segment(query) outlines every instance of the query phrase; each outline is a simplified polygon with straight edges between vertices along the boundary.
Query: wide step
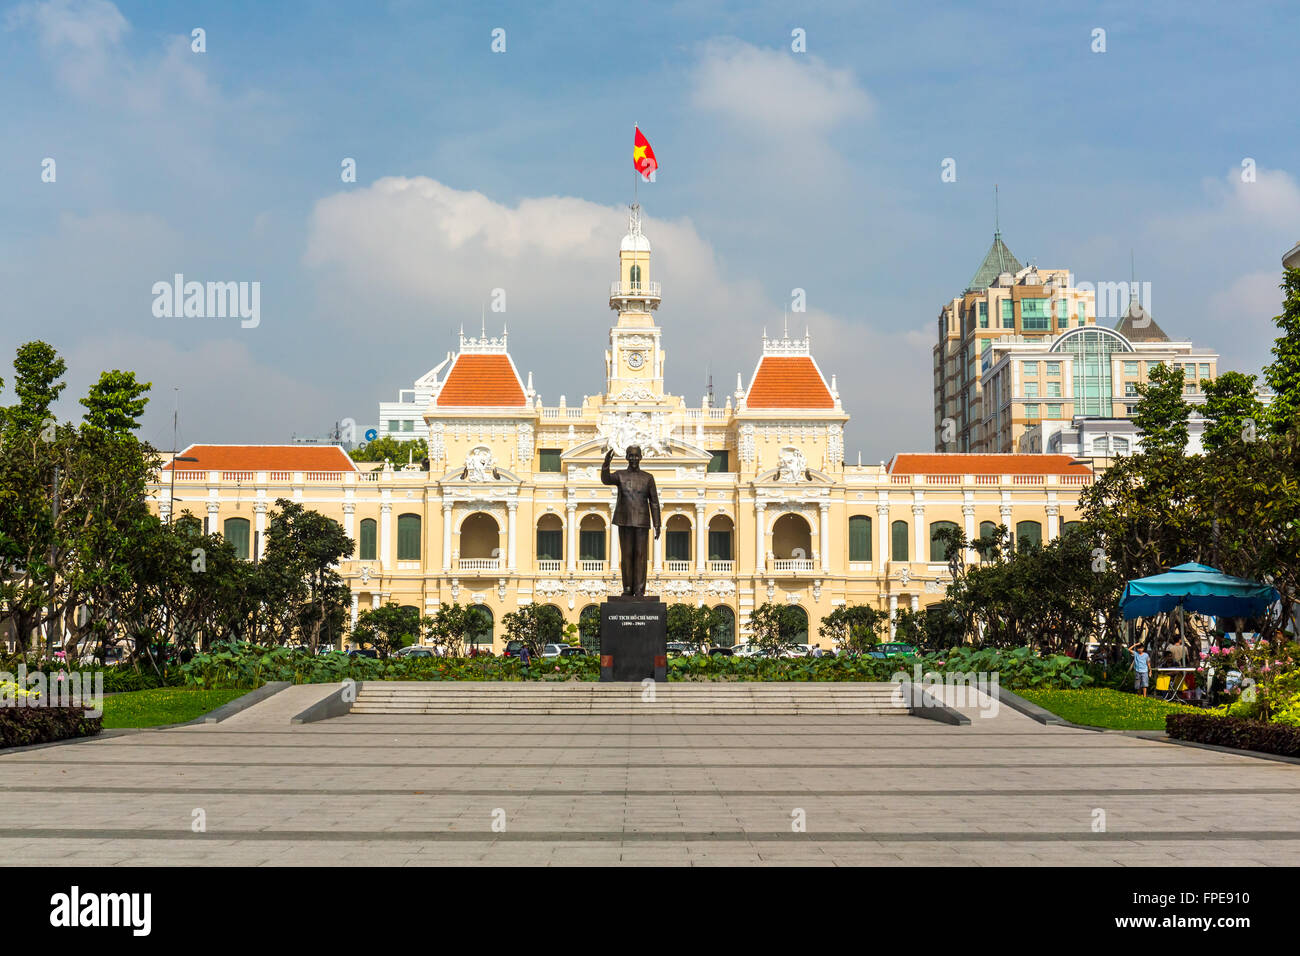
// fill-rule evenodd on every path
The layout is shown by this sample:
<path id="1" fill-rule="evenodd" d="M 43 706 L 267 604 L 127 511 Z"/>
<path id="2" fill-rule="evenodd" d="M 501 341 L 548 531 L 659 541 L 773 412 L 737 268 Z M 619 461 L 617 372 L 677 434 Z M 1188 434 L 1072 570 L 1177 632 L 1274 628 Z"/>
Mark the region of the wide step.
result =
<path id="1" fill-rule="evenodd" d="M 729 683 L 679 683 L 654 685 L 653 692 L 639 684 L 570 682 L 549 684 L 528 682 L 365 682 L 350 712 L 360 714 L 425 715 L 490 714 L 523 715 L 586 715 L 777 716 L 781 715 L 894 716 L 909 714 L 907 706 L 895 702 L 895 685 L 884 683 L 793 684 Z"/>

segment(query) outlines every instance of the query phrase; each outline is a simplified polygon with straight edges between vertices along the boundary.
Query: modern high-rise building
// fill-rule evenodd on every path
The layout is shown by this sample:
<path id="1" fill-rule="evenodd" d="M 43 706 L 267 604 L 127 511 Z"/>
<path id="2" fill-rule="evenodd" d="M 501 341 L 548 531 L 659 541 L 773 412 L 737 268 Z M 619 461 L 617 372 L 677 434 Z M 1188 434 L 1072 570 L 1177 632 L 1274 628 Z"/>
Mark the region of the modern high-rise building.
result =
<path id="1" fill-rule="evenodd" d="M 1022 266 L 1004 242 L 1000 231 L 995 231 L 991 247 L 964 292 L 942 307 L 938 319 L 938 340 L 934 350 L 934 449 L 941 452 L 990 452 L 1003 450 L 988 434 L 984 378 L 994 343 L 1012 337 L 1027 343 L 1044 343 L 1065 331 L 1095 324 L 1096 312 L 1093 291 L 1072 287 L 1069 270 Z"/>

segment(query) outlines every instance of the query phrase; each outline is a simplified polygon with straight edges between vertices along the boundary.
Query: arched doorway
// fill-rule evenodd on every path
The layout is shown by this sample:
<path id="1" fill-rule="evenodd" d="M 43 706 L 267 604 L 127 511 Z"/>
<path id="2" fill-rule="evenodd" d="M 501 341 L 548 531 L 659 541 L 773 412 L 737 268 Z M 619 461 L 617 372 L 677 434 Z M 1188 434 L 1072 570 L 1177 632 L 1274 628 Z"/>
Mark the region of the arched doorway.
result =
<path id="1" fill-rule="evenodd" d="M 460 527 L 460 551 L 459 568 L 463 571 L 498 571 L 501 565 L 500 532 L 497 522 L 491 515 L 481 512 L 477 512 L 465 518 Z"/>
<path id="2" fill-rule="evenodd" d="M 720 619 L 719 623 L 714 627 L 711 637 L 711 641 L 715 646 L 728 647 L 735 646 L 736 620 L 735 612 L 728 605 L 720 605 L 714 608 Z"/>
<path id="3" fill-rule="evenodd" d="M 772 528 L 772 549 L 776 564 L 775 570 L 812 570 L 812 560 L 811 529 L 807 521 L 799 514 L 786 513 L 777 518 Z"/>
<path id="4" fill-rule="evenodd" d="M 469 607 L 478 614 L 478 626 L 470 629 L 466 634 L 465 642 L 468 649 L 491 649 L 494 638 L 494 616 L 491 608 L 484 604 L 474 604 Z"/>
<path id="5" fill-rule="evenodd" d="M 599 647 L 600 607 L 594 603 L 583 608 L 580 614 L 579 623 L 579 634 L 581 646 L 590 653 L 598 653 Z"/>

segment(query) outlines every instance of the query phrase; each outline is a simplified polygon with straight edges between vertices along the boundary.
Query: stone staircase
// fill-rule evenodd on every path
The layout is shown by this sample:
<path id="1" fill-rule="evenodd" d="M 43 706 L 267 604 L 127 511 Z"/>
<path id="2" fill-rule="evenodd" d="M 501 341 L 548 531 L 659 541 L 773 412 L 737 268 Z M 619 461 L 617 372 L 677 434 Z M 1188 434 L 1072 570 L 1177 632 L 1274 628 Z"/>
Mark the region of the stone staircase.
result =
<path id="1" fill-rule="evenodd" d="M 654 715 L 747 716 L 816 715 L 839 716 L 907 716 L 910 708 L 893 700 L 895 685 L 887 683 L 679 682 L 653 685 L 653 696 L 641 684 L 581 682 L 404 682 L 368 681 L 361 684 L 350 713 L 393 715 L 606 715 L 623 716 Z"/>

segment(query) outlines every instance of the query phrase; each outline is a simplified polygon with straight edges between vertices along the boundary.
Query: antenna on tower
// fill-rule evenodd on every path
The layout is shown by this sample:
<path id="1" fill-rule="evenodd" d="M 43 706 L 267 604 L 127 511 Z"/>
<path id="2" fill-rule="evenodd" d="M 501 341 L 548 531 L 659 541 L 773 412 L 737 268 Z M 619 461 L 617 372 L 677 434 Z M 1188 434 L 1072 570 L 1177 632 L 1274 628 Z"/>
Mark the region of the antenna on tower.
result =
<path id="1" fill-rule="evenodd" d="M 995 235 L 1000 235 L 1000 214 L 999 191 L 998 184 L 995 183 Z"/>

